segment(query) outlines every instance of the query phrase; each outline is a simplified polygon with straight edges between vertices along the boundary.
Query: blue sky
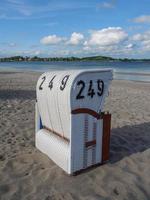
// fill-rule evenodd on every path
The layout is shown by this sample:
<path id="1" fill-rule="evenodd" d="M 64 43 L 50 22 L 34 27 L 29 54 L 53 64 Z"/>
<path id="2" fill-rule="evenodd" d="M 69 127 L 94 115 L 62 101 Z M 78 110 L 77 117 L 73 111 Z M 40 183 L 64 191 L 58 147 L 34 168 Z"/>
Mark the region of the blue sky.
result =
<path id="1" fill-rule="evenodd" d="M 118 57 L 150 58 L 150 0 L 108 0 L 104 1 L 100 0 L 43 0 L 0 0 L 0 57 L 20 55 L 27 56 L 47 56 L 51 57 L 56 56 L 89 56 L 98 55 Z"/>

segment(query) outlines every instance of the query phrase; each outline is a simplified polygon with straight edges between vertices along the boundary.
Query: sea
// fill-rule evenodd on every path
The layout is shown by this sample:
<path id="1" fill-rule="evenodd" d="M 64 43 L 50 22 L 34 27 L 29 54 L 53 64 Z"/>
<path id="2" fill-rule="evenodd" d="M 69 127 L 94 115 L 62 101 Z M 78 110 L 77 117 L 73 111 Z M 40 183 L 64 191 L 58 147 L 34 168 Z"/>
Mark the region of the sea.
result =
<path id="1" fill-rule="evenodd" d="M 97 69 L 112 68 L 114 72 L 114 79 L 121 80 L 141 81 L 146 82 L 150 82 L 150 62 L 144 61 L 121 62 L 117 61 L 90 61 L 66 62 L 62 61 L 52 62 L 36 62 L 30 61 L 32 62 L 0 62 L 0 71 L 33 71 L 44 72 L 54 70 L 60 70 L 81 69 Z"/>

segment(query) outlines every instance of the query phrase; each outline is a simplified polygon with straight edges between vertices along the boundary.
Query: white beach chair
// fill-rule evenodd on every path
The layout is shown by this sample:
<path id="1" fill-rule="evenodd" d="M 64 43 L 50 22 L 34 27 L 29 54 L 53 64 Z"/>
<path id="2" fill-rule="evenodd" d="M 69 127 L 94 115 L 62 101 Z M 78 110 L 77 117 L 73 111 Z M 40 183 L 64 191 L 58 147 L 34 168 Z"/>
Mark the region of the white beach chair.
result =
<path id="1" fill-rule="evenodd" d="M 37 93 L 36 112 L 36 132 L 35 136 L 36 142 L 36 146 L 39 150 L 48 155 L 48 157 L 69 174 L 74 174 L 82 170 L 96 165 L 101 164 L 109 159 L 110 122 L 111 114 L 104 114 L 102 111 L 105 97 L 108 93 L 108 89 L 109 85 L 112 80 L 112 69 L 105 69 L 103 70 L 83 70 L 53 71 L 42 74 L 37 82 L 36 95 Z"/>

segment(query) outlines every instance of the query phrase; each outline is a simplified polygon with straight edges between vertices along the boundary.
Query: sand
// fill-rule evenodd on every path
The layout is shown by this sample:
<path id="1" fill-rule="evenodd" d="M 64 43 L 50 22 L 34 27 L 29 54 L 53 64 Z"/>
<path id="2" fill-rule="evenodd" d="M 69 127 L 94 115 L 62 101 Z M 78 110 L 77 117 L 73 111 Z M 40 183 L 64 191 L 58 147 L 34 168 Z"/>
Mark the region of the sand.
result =
<path id="1" fill-rule="evenodd" d="M 68 176 L 46 156 L 41 153 L 35 148 L 34 129 L 34 121 L 35 87 L 37 79 L 41 73 L 31 72 L 26 72 L 22 73 L 16 72 L 0 72 L 0 200 L 52 200 L 81 200 L 117 200 L 121 199 L 126 200 L 150 200 L 150 83 L 144 83 L 128 81 L 113 81 L 110 90 L 110 94 L 106 101 L 105 110 L 109 110 L 112 114 L 112 126 L 110 152 L 110 161 L 104 165 L 77 176 Z"/>

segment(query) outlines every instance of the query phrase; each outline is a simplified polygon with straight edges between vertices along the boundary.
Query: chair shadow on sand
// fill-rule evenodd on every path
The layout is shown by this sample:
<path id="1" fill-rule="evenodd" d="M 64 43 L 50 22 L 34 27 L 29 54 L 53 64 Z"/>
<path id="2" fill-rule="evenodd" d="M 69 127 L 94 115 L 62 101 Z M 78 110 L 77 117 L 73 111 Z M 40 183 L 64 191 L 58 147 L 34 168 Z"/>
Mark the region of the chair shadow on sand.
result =
<path id="1" fill-rule="evenodd" d="M 111 130 L 110 149 L 110 158 L 109 162 L 112 163 L 114 163 L 121 160 L 122 159 L 127 156 L 129 156 L 132 154 L 144 151 L 149 148 L 150 148 L 150 123 L 141 123 L 143 124 L 134 125 L 130 125 L 124 126 L 120 128 L 114 128 Z"/>

